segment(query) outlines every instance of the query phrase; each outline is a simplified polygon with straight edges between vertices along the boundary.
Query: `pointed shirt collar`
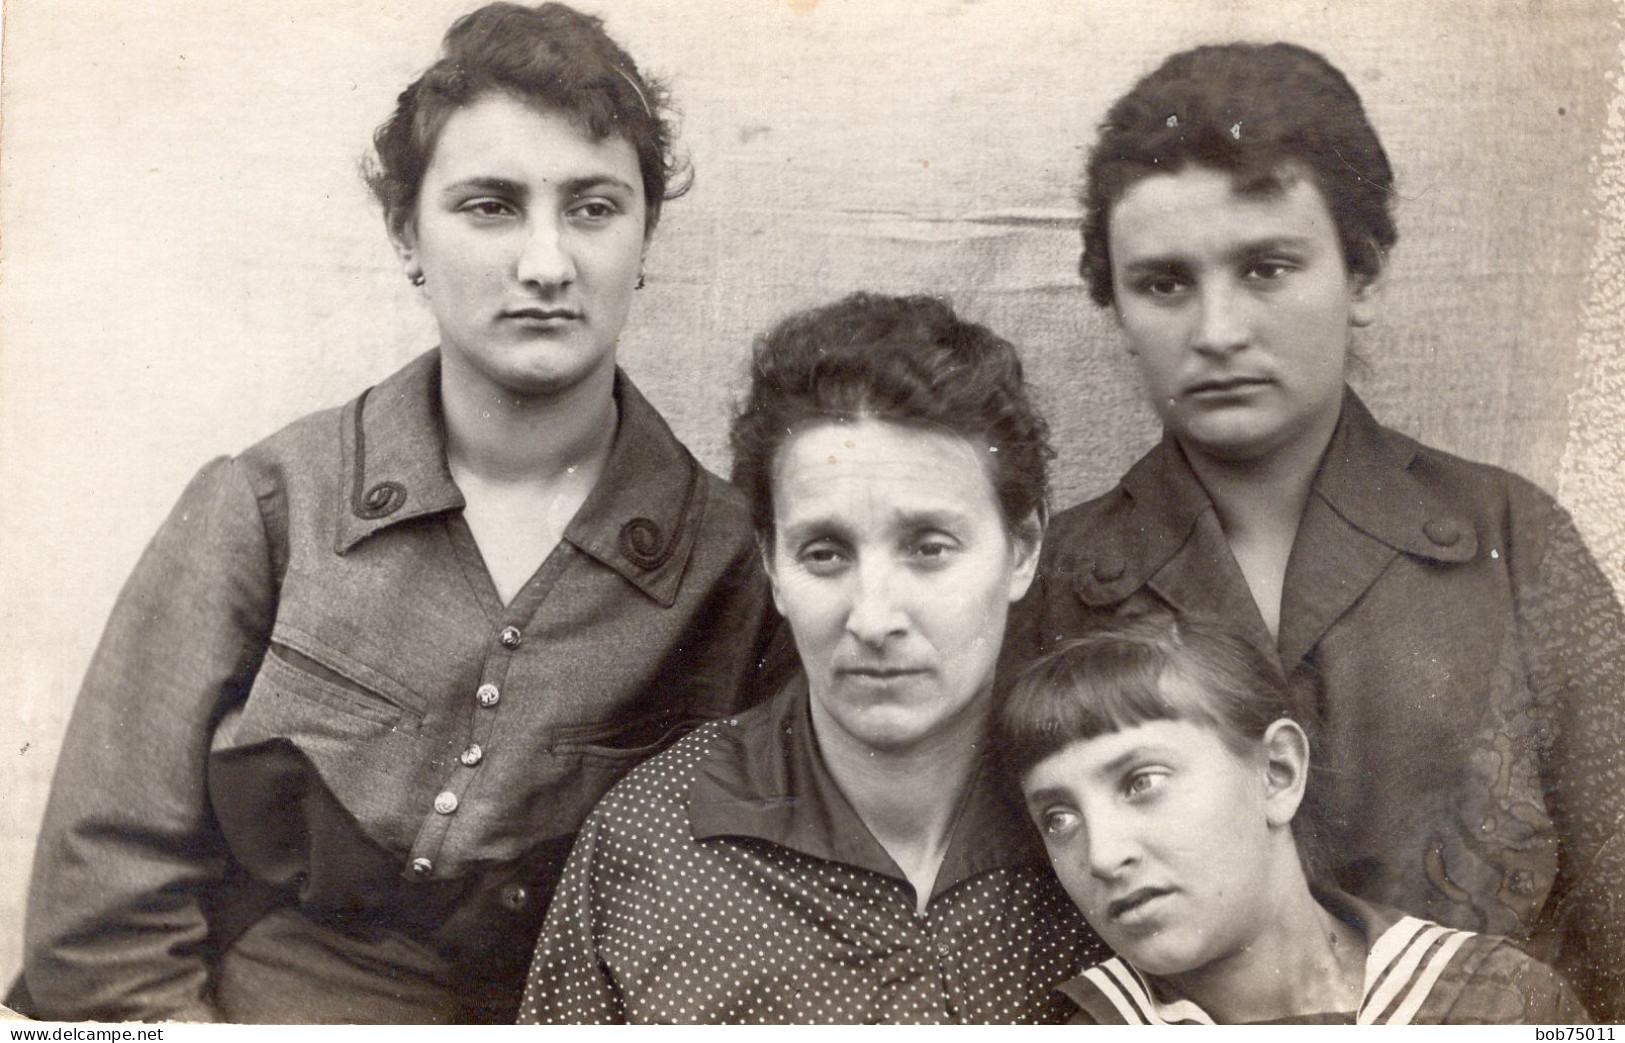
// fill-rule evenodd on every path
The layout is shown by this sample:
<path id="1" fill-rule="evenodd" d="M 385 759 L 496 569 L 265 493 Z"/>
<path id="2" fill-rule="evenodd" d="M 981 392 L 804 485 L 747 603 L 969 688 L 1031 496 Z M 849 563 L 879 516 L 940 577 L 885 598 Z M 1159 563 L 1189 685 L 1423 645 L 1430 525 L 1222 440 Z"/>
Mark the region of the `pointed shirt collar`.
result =
<path id="1" fill-rule="evenodd" d="M 721 735 L 701 765 L 690 797 L 689 812 L 692 834 L 698 840 L 721 836 L 758 838 L 818 859 L 850 865 L 907 882 L 904 874 L 851 807 L 823 762 L 813 730 L 806 679 L 800 675 L 768 703 L 720 725 Z M 990 754 L 981 757 L 960 808 L 933 893 L 940 894 L 970 878 L 993 869 L 1031 863 L 1043 864 L 1045 857 L 1019 797 Z"/>
<path id="2" fill-rule="evenodd" d="M 1355 392 L 1346 388 L 1341 415 L 1311 488 L 1344 521 L 1397 551 L 1441 562 L 1471 561 L 1477 551 L 1477 538 L 1466 514 L 1411 471 L 1420 447 L 1414 440 L 1379 425 Z M 1089 605 L 1118 603 L 1140 588 L 1184 548 L 1199 520 L 1213 505 L 1173 435 L 1165 431 L 1162 443 L 1137 462 L 1120 481 L 1130 507 L 1100 532 L 1090 534 L 1096 545 L 1091 564 L 1078 574 L 1078 593 Z"/>
<path id="3" fill-rule="evenodd" d="M 669 607 L 674 601 L 695 540 L 704 492 L 700 467 L 626 375 L 617 368 L 614 389 L 619 409 L 618 430 L 602 475 L 564 532 L 565 540 L 626 578 L 656 602 Z M 432 349 L 346 406 L 340 415 L 343 471 L 336 551 L 345 555 L 365 540 L 402 522 L 464 508 L 465 502 L 449 471 L 440 397 L 440 352 Z"/>

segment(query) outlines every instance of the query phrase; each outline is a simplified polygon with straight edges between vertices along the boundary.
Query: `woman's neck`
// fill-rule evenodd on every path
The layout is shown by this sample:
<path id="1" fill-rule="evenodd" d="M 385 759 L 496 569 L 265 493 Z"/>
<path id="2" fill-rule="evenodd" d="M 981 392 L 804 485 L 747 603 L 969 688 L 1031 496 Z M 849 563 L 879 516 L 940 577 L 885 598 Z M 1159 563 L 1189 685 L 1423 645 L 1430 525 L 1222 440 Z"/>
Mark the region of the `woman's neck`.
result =
<path id="1" fill-rule="evenodd" d="M 813 702 L 812 715 L 820 752 L 837 786 L 875 838 L 899 866 L 915 889 L 918 910 L 925 910 L 950 841 L 952 829 L 985 744 L 988 699 L 982 698 L 953 724 L 924 741 L 904 749 L 876 749 L 863 744 L 842 729 Z"/>
<path id="2" fill-rule="evenodd" d="M 1196 970 L 1158 981 L 1175 997 L 1191 999 L 1220 1024 L 1238 1024 L 1269 1021 L 1297 1015 L 1352 1012 L 1358 1007 L 1363 985 L 1366 950 L 1359 933 L 1334 916 L 1314 898 L 1300 869 L 1290 875 L 1290 886 L 1279 890 L 1260 926 L 1245 946 Z"/>
<path id="3" fill-rule="evenodd" d="M 511 395 L 442 354 L 441 403 L 446 426 L 448 461 L 455 475 L 498 486 L 547 485 L 588 472 L 596 472 L 607 458 L 617 426 L 618 412 L 613 393 L 613 368 L 606 368 L 556 395 L 529 397 Z"/>
<path id="4" fill-rule="evenodd" d="M 1258 458 L 1232 459 L 1207 454 L 1182 442 L 1187 460 L 1213 503 L 1226 532 L 1271 524 L 1272 518 L 1276 527 L 1289 526 L 1294 531 L 1310 492 L 1316 472 L 1335 428 L 1335 423 L 1315 437 L 1292 442 Z"/>
<path id="5" fill-rule="evenodd" d="M 613 394 L 613 369 L 606 368 L 601 379 L 586 380 L 556 396 L 535 399 L 513 398 L 452 364 L 442 363 L 442 406 L 446 425 L 448 468 L 465 501 L 462 517 L 473 537 L 500 602 L 508 605 L 554 550 L 570 522 L 595 487 L 609 459 L 618 424 L 618 410 Z"/>
<path id="6" fill-rule="evenodd" d="M 1272 637 L 1278 637 L 1287 566 L 1318 467 L 1335 427 L 1335 416 L 1330 425 L 1310 438 L 1293 441 L 1260 458 L 1241 460 L 1217 458 L 1182 444 L 1187 459 L 1214 506 L 1217 518 L 1235 560 L 1245 578 L 1259 614 Z"/>

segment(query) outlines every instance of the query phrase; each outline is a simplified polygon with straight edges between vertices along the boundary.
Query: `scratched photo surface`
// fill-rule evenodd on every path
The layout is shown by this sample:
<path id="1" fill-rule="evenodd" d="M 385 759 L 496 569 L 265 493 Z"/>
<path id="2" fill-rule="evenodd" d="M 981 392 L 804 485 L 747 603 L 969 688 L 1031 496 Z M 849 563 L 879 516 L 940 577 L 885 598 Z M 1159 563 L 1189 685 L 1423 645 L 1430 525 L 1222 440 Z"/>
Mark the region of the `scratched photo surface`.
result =
<path id="1" fill-rule="evenodd" d="M 667 206 L 619 353 L 623 365 L 706 465 L 726 473 L 725 421 L 752 337 L 783 313 L 860 289 L 937 293 L 1021 346 L 1056 437 L 1055 506 L 1102 492 L 1157 436 L 1110 316 L 1091 305 L 1077 273 L 1080 166 L 1105 107 L 1170 52 L 1206 41 L 1288 39 L 1322 51 L 1353 80 L 1397 170 L 1399 238 L 1378 323 L 1358 333 L 1355 385 L 1384 423 L 1441 448 L 1523 473 L 1568 505 L 1617 590 L 1625 578 L 1625 141 L 1620 4 L 1610 0 L 1300 3 L 1277 0 L 1103 0 L 1058 6 L 1049 0 L 582 0 L 648 71 L 670 78 L 697 180 L 690 195 Z M 123 579 L 188 479 L 210 457 L 238 452 L 299 415 L 345 401 L 435 343 L 433 321 L 403 276 L 356 168 L 401 87 L 433 59 L 443 30 L 475 2 L 351 0 L 232 5 L 211 0 L 6 0 L 0 203 L 0 877 L 0 981 L 16 974 L 29 862 L 55 759 L 80 680 Z"/>

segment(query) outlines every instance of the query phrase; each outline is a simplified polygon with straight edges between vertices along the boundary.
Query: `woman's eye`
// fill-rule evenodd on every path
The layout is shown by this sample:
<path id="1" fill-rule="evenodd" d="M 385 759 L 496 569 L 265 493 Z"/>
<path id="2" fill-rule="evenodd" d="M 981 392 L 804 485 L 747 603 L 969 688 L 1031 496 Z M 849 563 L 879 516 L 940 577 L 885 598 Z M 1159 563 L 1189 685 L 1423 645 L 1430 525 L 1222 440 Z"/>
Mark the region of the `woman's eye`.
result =
<path id="1" fill-rule="evenodd" d="M 1249 279 L 1260 281 L 1275 281 L 1292 270 L 1294 266 L 1288 262 L 1277 260 L 1262 260 L 1253 263 L 1248 269 L 1246 274 Z"/>
<path id="2" fill-rule="evenodd" d="M 922 540 L 915 544 L 913 551 L 915 557 L 931 561 L 941 561 L 948 557 L 958 547 L 953 541 L 938 538 Z"/>
<path id="3" fill-rule="evenodd" d="M 483 218 L 505 217 L 513 213 L 512 207 L 502 200 L 481 198 L 467 201 L 458 209 L 462 212 Z"/>
<path id="4" fill-rule="evenodd" d="M 1050 809 L 1043 812 L 1039 818 L 1039 826 L 1042 833 L 1046 835 L 1055 835 L 1066 831 L 1072 825 L 1076 818 L 1072 812 L 1062 809 Z"/>
<path id="5" fill-rule="evenodd" d="M 799 552 L 797 559 L 804 568 L 816 575 L 828 575 L 837 571 L 845 564 L 846 556 L 839 546 L 831 543 L 819 542 L 807 546 Z"/>
<path id="6" fill-rule="evenodd" d="M 1167 772 L 1160 770 L 1140 770 L 1130 774 L 1124 782 L 1124 793 L 1132 798 L 1152 792 L 1160 787 L 1167 778 Z"/>
<path id="7" fill-rule="evenodd" d="M 576 217 L 596 222 L 605 220 L 620 212 L 620 208 L 611 202 L 603 200 L 592 200 L 579 203 L 571 209 L 571 214 Z"/>
<path id="8" fill-rule="evenodd" d="M 1186 281 L 1175 273 L 1162 273 L 1144 277 L 1134 283 L 1134 289 L 1141 295 L 1156 298 L 1164 298 L 1174 296 L 1186 288 Z"/>

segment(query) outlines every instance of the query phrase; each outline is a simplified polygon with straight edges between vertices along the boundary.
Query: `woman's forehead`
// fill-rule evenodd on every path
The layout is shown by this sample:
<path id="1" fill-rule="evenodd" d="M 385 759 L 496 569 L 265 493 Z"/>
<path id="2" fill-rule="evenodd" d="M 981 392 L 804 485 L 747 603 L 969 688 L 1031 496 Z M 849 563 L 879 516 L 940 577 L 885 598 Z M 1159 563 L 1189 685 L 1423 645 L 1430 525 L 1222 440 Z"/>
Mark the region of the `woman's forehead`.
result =
<path id="1" fill-rule="evenodd" d="M 1325 199 L 1313 178 L 1293 164 L 1272 171 L 1240 175 L 1210 167 L 1188 166 L 1172 173 L 1149 175 L 1127 188 L 1113 209 L 1110 232 L 1114 260 L 1120 263 L 1189 251 L 1230 251 L 1252 242 L 1291 237 L 1336 242 L 1336 226 Z"/>
<path id="2" fill-rule="evenodd" d="M 486 92 L 449 113 L 430 153 L 428 170 L 439 172 L 444 177 L 497 169 L 519 175 L 561 177 L 567 174 L 610 173 L 638 185 L 642 184 L 635 150 L 625 138 L 614 136 L 596 138 L 566 111 L 532 104 L 503 92 Z"/>
<path id="3" fill-rule="evenodd" d="M 807 514 L 944 513 L 972 514 L 997 509 L 991 478 L 981 456 L 987 453 L 955 433 L 871 418 L 846 422 L 822 421 L 800 427 L 785 440 L 775 459 L 773 490 L 775 514 L 782 523 Z"/>

